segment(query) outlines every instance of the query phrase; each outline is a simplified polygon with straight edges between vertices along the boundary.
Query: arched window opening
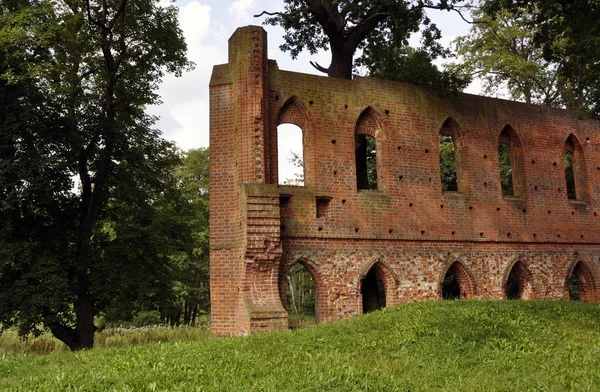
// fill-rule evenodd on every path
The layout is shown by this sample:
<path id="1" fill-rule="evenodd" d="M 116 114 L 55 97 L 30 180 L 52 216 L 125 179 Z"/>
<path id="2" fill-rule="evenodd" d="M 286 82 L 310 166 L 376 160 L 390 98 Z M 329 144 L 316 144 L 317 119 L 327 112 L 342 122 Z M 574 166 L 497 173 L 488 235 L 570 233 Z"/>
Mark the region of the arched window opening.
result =
<path id="1" fill-rule="evenodd" d="M 575 176 L 573 164 L 574 162 L 573 156 L 573 152 L 566 149 L 563 152 L 563 157 L 565 174 L 567 193 L 568 199 L 572 200 L 576 200 L 577 198 L 575 183 Z"/>
<path id="2" fill-rule="evenodd" d="M 514 190 L 511 151 L 510 145 L 506 143 L 499 143 L 498 148 L 500 171 L 502 194 L 504 196 L 514 196 Z"/>
<path id="3" fill-rule="evenodd" d="M 569 283 L 569 296 L 571 301 L 578 301 L 580 300 L 579 289 L 579 276 L 574 273 L 570 276 Z"/>
<path id="4" fill-rule="evenodd" d="M 361 285 L 361 289 L 363 313 L 364 314 L 386 307 L 386 298 L 385 287 L 377 268 L 373 266 L 362 280 Z"/>
<path id="5" fill-rule="evenodd" d="M 522 196 L 526 187 L 523 169 L 523 152 L 519 138 L 515 131 L 510 126 L 506 126 L 501 133 L 499 138 L 498 149 L 501 188 L 502 192 L 502 196 Z"/>
<path id="6" fill-rule="evenodd" d="M 521 261 L 517 261 L 510 270 L 504 288 L 505 295 L 507 299 L 515 300 L 524 299 L 522 300 L 534 299 L 534 294 L 531 279 L 531 274 L 525 265 Z"/>
<path id="7" fill-rule="evenodd" d="M 439 135 L 438 144 L 439 148 L 440 170 L 441 174 L 442 190 L 445 191 L 458 191 L 458 185 L 456 169 L 456 161 L 454 143 L 452 136 L 446 135 Z"/>
<path id="8" fill-rule="evenodd" d="M 505 294 L 507 299 L 512 300 L 517 300 L 521 299 L 521 285 L 519 282 L 518 276 L 513 268 L 509 274 L 506 284 L 506 290 Z"/>
<path id="9" fill-rule="evenodd" d="M 580 261 L 575 266 L 570 276 L 567 281 L 569 292 L 570 300 L 575 301 L 582 301 L 593 302 L 596 287 L 595 282 L 591 273 L 584 263 Z"/>
<path id="10" fill-rule="evenodd" d="M 585 201 L 585 186 L 586 182 L 585 177 L 585 166 L 582 148 L 577 139 L 573 134 L 570 134 L 565 143 L 563 149 L 563 161 L 567 194 L 568 200 L 576 200 Z"/>
<path id="11" fill-rule="evenodd" d="M 448 268 L 441 284 L 441 295 L 442 299 L 472 299 L 474 292 L 474 286 L 470 275 L 464 265 L 457 261 Z"/>
<path id="12" fill-rule="evenodd" d="M 316 308 L 317 294 L 316 285 L 309 271 L 300 263 L 296 263 L 288 272 L 286 276 L 287 298 L 288 321 L 290 329 L 316 324 Z"/>
<path id="13" fill-rule="evenodd" d="M 457 280 L 452 268 L 449 268 L 444 278 L 443 283 L 442 298 L 446 300 L 460 299 L 461 294 L 460 287 Z"/>
<path id="14" fill-rule="evenodd" d="M 357 184 L 357 189 L 377 189 L 377 161 L 376 140 L 372 136 L 365 134 L 359 134 L 355 136 L 356 143 L 355 141 Z"/>
<path id="15" fill-rule="evenodd" d="M 281 185 L 304 185 L 304 168 L 303 145 L 303 136 L 302 129 L 296 125 L 287 123 L 279 125 L 277 129 L 278 161 L 278 183 Z"/>

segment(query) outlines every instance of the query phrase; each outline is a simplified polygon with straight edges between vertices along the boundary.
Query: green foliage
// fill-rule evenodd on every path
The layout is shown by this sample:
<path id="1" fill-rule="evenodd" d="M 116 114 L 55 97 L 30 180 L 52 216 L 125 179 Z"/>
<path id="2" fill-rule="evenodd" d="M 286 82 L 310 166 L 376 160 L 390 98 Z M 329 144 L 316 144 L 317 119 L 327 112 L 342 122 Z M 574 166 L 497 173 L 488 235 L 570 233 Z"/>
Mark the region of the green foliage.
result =
<path id="1" fill-rule="evenodd" d="M 541 59 L 536 65 L 549 64 L 557 76 L 556 84 L 560 98 L 560 104 L 578 111 L 582 115 L 600 116 L 600 53 L 597 49 L 600 45 L 600 4 L 595 1 L 582 1 L 578 2 L 549 0 L 525 1 L 487 0 L 481 2 L 482 13 L 494 19 L 502 19 L 503 14 L 513 15 L 522 29 L 520 34 L 526 34 L 529 38 L 527 42 L 528 52 L 535 51 L 535 56 Z"/>
<path id="2" fill-rule="evenodd" d="M 454 147 L 454 143 L 451 136 L 439 135 L 438 142 L 440 161 L 440 167 L 442 187 L 442 191 L 458 191 L 456 168 L 456 163 Z"/>
<path id="3" fill-rule="evenodd" d="M 287 289 L 287 303 L 288 313 L 297 316 L 312 316 L 314 319 L 315 313 L 316 285 L 307 269 L 302 264 L 298 263 L 291 268 L 286 276 L 288 286 Z"/>
<path id="4" fill-rule="evenodd" d="M 423 45 L 434 59 L 444 51 L 437 41 L 440 37 L 439 31 L 431 22 L 424 12 L 426 8 L 450 10 L 459 2 L 455 0 L 444 0 L 438 1 L 430 0 L 406 1 L 374 0 L 367 2 L 328 0 L 323 1 L 307 0 L 285 0 L 284 12 L 264 13 L 270 16 L 263 23 L 282 26 L 285 30 L 284 43 L 279 47 L 284 51 L 289 51 L 293 59 L 305 49 L 314 55 L 319 49 L 332 50 L 332 61 L 328 68 L 314 64 L 317 69 L 333 77 L 351 79 L 353 58 L 357 49 L 363 49 L 372 56 L 390 48 L 400 50 L 408 45 L 408 38 L 423 26 Z"/>
<path id="5" fill-rule="evenodd" d="M 511 149 L 509 145 L 505 143 L 499 143 L 498 147 L 501 187 L 503 196 L 514 196 L 514 189 L 512 171 L 512 164 Z"/>
<path id="6" fill-rule="evenodd" d="M 145 114 L 145 106 L 160 102 L 155 90 L 165 72 L 179 74 L 190 66 L 186 58 L 186 47 L 178 25 L 176 7 L 161 7 L 154 0 L 132 1 L 36 1 L 14 0 L 0 4 L 0 195 L 3 202 L 0 206 L 0 294 L 0 322 L 6 327 L 17 324 L 22 334 L 38 333 L 47 328 L 74 349 L 93 346 L 94 314 L 111 305 L 117 297 L 123 305 L 133 296 L 139 299 L 143 286 L 160 288 L 155 280 L 163 275 L 165 252 L 178 246 L 177 229 L 170 233 L 162 227 L 170 207 L 160 198 L 174 187 L 170 169 L 179 162 L 174 146 L 164 141 L 153 127 L 155 119 Z"/>
<path id="7" fill-rule="evenodd" d="M 599 304 L 558 302 L 516 301 L 437 301 L 428 303 L 413 303 L 318 327 L 270 334 L 259 334 L 240 339 L 209 339 L 192 342 L 164 343 L 45 356 L 6 355 L 0 363 L 0 389 L 49 391 L 68 390 L 144 390 L 213 391 L 255 390 L 278 391 L 296 390 L 315 391 L 416 391 L 439 390 L 454 391 L 595 390 L 600 383 L 599 365 L 600 311 Z"/>
<path id="8" fill-rule="evenodd" d="M 291 157 L 287 159 L 297 168 L 301 170 L 294 172 L 293 178 L 287 178 L 284 182 L 285 185 L 297 185 L 301 186 L 304 185 L 304 166 L 303 157 L 299 154 L 291 150 L 290 151 Z"/>
<path id="9" fill-rule="evenodd" d="M 577 198 L 576 194 L 575 179 L 573 163 L 573 153 L 567 150 L 563 150 L 563 158 L 565 175 L 567 191 L 568 199 L 576 200 Z"/>
<path id="10" fill-rule="evenodd" d="M 409 46 L 394 47 L 386 46 L 379 46 L 364 51 L 362 56 L 355 63 L 357 67 L 364 66 L 368 71 L 368 75 L 376 78 L 403 82 L 426 86 L 433 89 L 443 95 L 448 95 L 466 88 L 471 80 L 470 76 L 457 67 L 447 70 L 440 70 L 433 62 L 436 58 L 432 54 L 423 49 L 415 49 Z"/>
<path id="11" fill-rule="evenodd" d="M 533 44 L 538 27 L 533 22 L 534 16 L 525 8 L 512 11 L 501 9 L 493 15 L 486 14 L 482 9 L 473 8 L 473 22 L 469 35 L 457 38 L 454 42 L 457 52 L 462 61 L 450 68 L 456 71 L 460 70 L 476 75 L 482 80 L 484 89 L 487 94 L 496 94 L 501 88 L 506 87 L 512 99 L 558 107 L 563 103 L 562 96 L 566 87 L 564 81 L 559 77 L 561 65 L 553 61 L 545 60 L 542 49 Z"/>
<path id="12" fill-rule="evenodd" d="M 95 347 L 125 347 L 140 344 L 145 344 L 161 342 L 176 342 L 198 340 L 206 340 L 210 335 L 209 322 L 199 322 L 197 327 L 179 326 L 173 327 L 161 325 L 142 325 L 138 327 L 117 327 L 105 328 L 96 333 Z M 4 358 L 9 355 L 20 354 L 53 354 L 68 351 L 68 347 L 49 333 L 45 332 L 38 336 L 30 335 L 20 337 L 16 331 L 9 329 L 0 334 L 0 357 Z M 148 321 L 147 317 L 139 322 Z"/>

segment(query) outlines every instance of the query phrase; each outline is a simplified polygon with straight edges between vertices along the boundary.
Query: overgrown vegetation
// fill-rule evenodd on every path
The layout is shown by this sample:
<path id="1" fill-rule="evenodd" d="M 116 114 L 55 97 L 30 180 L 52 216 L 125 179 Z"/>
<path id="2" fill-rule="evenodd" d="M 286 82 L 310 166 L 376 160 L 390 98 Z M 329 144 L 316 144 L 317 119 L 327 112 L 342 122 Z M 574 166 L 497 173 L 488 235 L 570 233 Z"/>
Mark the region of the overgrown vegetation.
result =
<path id="1" fill-rule="evenodd" d="M 503 301 L 498 302 L 468 301 L 441 301 L 426 303 L 414 303 L 323 326 L 279 333 L 255 335 L 247 338 L 211 339 L 191 342 L 163 343 L 44 356 L 11 355 L 0 360 L 0 389 L 49 391 L 78 390 L 131 390 L 140 391 L 167 390 L 188 391 L 257 390 L 400 391 L 446 390 L 453 391 L 595 390 L 600 383 L 600 323 L 600 307 L 596 304 L 567 302 Z"/>

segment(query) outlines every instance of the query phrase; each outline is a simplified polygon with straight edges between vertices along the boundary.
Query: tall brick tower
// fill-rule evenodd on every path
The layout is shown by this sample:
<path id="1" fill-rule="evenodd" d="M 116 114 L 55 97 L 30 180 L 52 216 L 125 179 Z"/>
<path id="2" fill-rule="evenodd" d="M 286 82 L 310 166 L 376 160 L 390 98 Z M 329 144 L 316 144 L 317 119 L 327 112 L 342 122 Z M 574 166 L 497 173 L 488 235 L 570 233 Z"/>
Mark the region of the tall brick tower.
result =
<path id="1" fill-rule="evenodd" d="M 279 209 L 279 196 L 277 184 L 265 184 L 267 160 L 266 155 L 268 119 L 267 84 L 267 34 L 261 27 L 250 26 L 237 29 L 229 41 L 229 64 L 215 66 L 210 83 L 210 155 L 210 225 L 211 235 L 210 248 L 211 303 L 214 335 L 244 335 L 253 330 L 286 328 L 287 324 L 287 314 L 283 308 L 278 294 L 278 272 L 281 255 Z"/>

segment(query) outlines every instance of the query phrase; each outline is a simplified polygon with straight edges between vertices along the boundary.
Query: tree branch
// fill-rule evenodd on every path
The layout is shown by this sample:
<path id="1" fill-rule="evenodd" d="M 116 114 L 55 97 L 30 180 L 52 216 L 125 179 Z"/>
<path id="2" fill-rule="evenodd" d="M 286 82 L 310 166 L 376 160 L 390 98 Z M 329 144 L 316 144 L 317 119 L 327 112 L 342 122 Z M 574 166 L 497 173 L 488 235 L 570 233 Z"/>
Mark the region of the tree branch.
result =
<path id="1" fill-rule="evenodd" d="M 311 61 L 310 60 L 310 64 L 316 69 L 321 72 L 328 74 L 329 68 L 326 68 L 322 66 L 315 62 Z"/>

